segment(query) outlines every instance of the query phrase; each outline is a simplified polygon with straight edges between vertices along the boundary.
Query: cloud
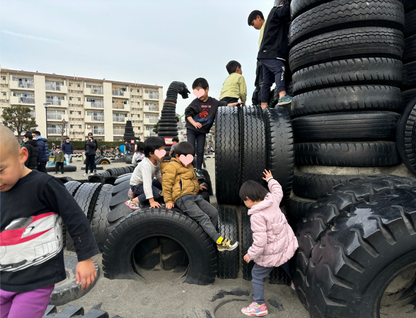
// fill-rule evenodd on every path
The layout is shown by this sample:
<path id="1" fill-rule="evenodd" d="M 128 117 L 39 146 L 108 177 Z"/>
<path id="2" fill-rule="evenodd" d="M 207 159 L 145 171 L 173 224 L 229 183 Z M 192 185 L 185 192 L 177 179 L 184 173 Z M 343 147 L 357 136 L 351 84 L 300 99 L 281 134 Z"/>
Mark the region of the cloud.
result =
<path id="1" fill-rule="evenodd" d="M 21 37 L 38 41 L 50 42 L 60 44 L 64 44 L 66 43 L 57 40 L 40 37 L 30 35 L 26 34 L 18 33 L 6 30 L 4 30 L 0 31 L 5 34 L 7 34 L 13 36 Z"/>

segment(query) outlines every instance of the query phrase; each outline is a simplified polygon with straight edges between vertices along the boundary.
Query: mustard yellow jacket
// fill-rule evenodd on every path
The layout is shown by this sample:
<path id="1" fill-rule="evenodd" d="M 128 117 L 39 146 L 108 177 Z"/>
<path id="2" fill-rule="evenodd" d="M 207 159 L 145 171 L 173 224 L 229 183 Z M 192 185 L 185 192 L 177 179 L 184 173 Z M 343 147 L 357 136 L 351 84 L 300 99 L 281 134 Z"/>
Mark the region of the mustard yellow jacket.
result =
<path id="1" fill-rule="evenodd" d="M 192 165 L 186 167 L 177 159 L 174 158 L 167 162 L 163 162 L 160 167 L 161 172 L 163 177 L 162 188 L 165 203 L 175 203 L 181 197 L 185 195 L 192 194 L 197 194 L 200 188 L 198 180 Z"/>

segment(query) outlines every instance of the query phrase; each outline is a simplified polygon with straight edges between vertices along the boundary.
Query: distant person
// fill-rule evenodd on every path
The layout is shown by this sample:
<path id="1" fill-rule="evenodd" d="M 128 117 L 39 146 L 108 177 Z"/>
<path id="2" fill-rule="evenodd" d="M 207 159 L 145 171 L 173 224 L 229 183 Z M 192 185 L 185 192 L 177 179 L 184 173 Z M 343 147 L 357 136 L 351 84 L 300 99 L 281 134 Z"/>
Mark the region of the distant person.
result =
<path id="1" fill-rule="evenodd" d="M 52 156 L 55 156 L 56 151 L 56 147 L 55 143 L 52 142 L 51 147 L 52 152 Z"/>
<path id="2" fill-rule="evenodd" d="M 161 206 L 157 200 L 161 199 L 162 185 L 162 175 L 160 171 L 160 164 L 166 154 L 165 147 L 166 145 L 163 139 L 159 137 L 150 137 L 145 140 L 144 145 L 145 145 L 144 150 L 145 157 L 136 167 L 131 175 L 130 184 L 130 189 L 133 194 L 133 199 L 126 201 L 126 205 L 135 210 L 140 208 L 140 203 L 145 204 L 150 204 L 150 208 L 160 208 Z"/>
<path id="3" fill-rule="evenodd" d="M 70 164 L 72 155 L 74 151 L 74 149 L 69 137 L 68 136 L 62 146 L 62 151 L 64 155 L 66 161 L 68 165 Z"/>
<path id="4" fill-rule="evenodd" d="M 175 149 L 175 157 L 168 162 L 161 164 L 161 170 L 163 177 L 163 193 L 166 206 L 167 209 L 172 209 L 175 205 L 197 222 L 214 242 L 216 242 L 217 249 L 221 252 L 234 250 L 238 246 L 238 242 L 232 242 L 219 234 L 216 229 L 218 222 L 218 212 L 216 208 L 206 201 L 197 193 L 208 188 L 204 185 L 200 185 L 191 163 L 195 154 L 195 148 L 188 142 L 180 142 Z"/>
<path id="5" fill-rule="evenodd" d="M 276 85 L 276 90 L 279 94 L 278 106 L 285 105 L 291 103 L 292 97 L 286 93 L 285 80 L 285 73 L 286 69 L 285 64 L 288 53 L 288 37 L 290 18 L 290 2 L 287 0 L 279 2 L 280 4 L 272 8 L 266 21 L 261 11 L 256 10 L 250 13 L 248 20 L 248 25 L 253 26 L 256 30 L 260 30 L 259 49 L 257 59 L 262 63 L 263 77 L 263 83 L 261 89 L 261 106 L 264 110 L 268 105 L 270 93 L 270 88 L 274 82 Z"/>
<path id="6" fill-rule="evenodd" d="M 0 175 L 1 179 L 0 198 L 0 224 L 2 240 L 0 266 L 1 270 L 0 293 L 0 305 L 1 317 L 9 317 L 40 318 L 44 316 L 54 285 L 67 278 L 64 263 L 62 228 L 63 223 L 70 236 L 74 238 L 74 244 L 77 255 L 78 263 L 74 273 L 76 284 L 81 284 L 81 289 L 86 290 L 96 278 L 95 266 L 91 258 L 100 253 L 94 239 L 88 219 L 78 204 L 60 181 L 52 176 L 25 167 L 24 163 L 27 159 L 27 152 L 26 148 L 19 149 L 19 145 L 13 133 L 6 127 L 0 125 L 0 164 L 1 168 Z"/>
<path id="7" fill-rule="evenodd" d="M 98 148 L 98 143 L 96 139 L 92 137 L 94 136 L 93 135 L 90 131 L 90 133 L 88 133 L 88 137 L 90 137 L 91 135 L 93 142 L 94 140 L 95 146 L 95 148 L 96 150 L 100 148 Z M 95 160 L 94 159 L 93 165 L 94 173 L 98 172 L 97 171 Z"/>
<path id="8" fill-rule="evenodd" d="M 179 138 L 177 137 L 173 137 L 172 141 L 173 145 L 172 143 L 169 153 L 170 158 L 171 157 L 175 157 L 174 153 L 176 146 L 179 142 Z"/>
<path id="9" fill-rule="evenodd" d="M 227 103 L 236 103 L 240 99 L 243 104 L 245 104 L 247 96 L 247 88 L 245 80 L 242 74 L 242 70 L 241 65 L 239 62 L 232 60 L 226 66 L 227 71 L 230 75 L 225 79 L 220 95 L 220 100 Z"/>
<path id="10" fill-rule="evenodd" d="M 61 148 L 58 144 L 56 147 L 56 151 L 54 159 L 55 167 L 55 174 L 59 174 L 58 173 L 60 170 L 63 175 L 64 173 L 64 163 L 65 159 L 64 154 L 61 150 Z"/>
<path id="11" fill-rule="evenodd" d="M 142 161 L 145 157 L 144 152 L 145 145 L 143 142 L 139 142 L 136 146 L 136 150 L 133 156 L 132 161 L 133 164 L 137 164 Z"/>
<path id="12" fill-rule="evenodd" d="M 46 165 L 49 161 L 49 151 L 48 146 L 47 139 L 41 137 L 41 133 L 38 131 L 34 131 L 32 134 L 33 139 L 37 141 L 39 153 L 38 162 L 38 171 L 46 173 Z"/>
<path id="13" fill-rule="evenodd" d="M 88 176 L 88 169 L 90 169 L 90 174 L 93 175 L 94 166 L 95 162 L 95 157 L 97 148 L 97 144 L 94 140 L 93 136 L 91 135 L 90 135 L 85 143 L 85 158 L 86 156 L 85 165 L 85 171 L 84 176 Z"/>
<path id="14" fill-rule="evenodd" d="M 197 158 L 196 166 L 197 170 L 201 169 L 203 161 L 205 143 L 206 139 L 206 134 L 208 133 L 214 122 L 217 112 L 219 106 L 235 106 L 241 104 L 241 102 L 229 103 L 217 100 L 208 96 L 209 88 L 207 80 L 203 78 L 197 78 L 193 83 L 192 87 L 195 95 L 197 96 L 185 110 L 187 134 L 187 140 L 196 150 Z"/>
<path id="15" fill-rule="evenodd" d="M 34 169 L 37 170 L 39 153 L 38 144 L 36 140 L 33 140 L 33 137 L 31 132 L 26 132 L 26 133 L 23 138 L 25 142 L 24 146 L 28 151 L 28 157 L 25 163 L 25 166 L 30 169 Z"/>
<path id="16" fill-rule="evenodd" d="M 129 155 L 131 151 L 131 147 L 129 143 L 127 142 L 125 142 L 125 154 L 128 155 Z"/>
<path id="17" fill-rule="evenodd" d="M 243 314 L 250 316 L 265 316 L 268 312 L 264 297 L 264 280 L 275 267 L 281 267 L 287 274 L 292 279 L 289 262 L 295 253 L 298 247 L 298 242 L 293 232 L 279 206 L 283 196 L 282 186 L 274 179 L 270 171 L 265 170 L 263 180 L 268 182 L 269 192 L 260 183 L 250 180 L 245 182 L 240 188 L 239 195 L 241 199 L 249 210 L 247 212 L 250 218 L 253 242 L 249 248 L 246 255 L 243 257 L 246 262 L 254 261 L 254 265 L 252 269 L 252 283 L 254 291 L 253 298 L 254 302 L 241 310 Z M 294 290 L 293 281 L 291 285 Z"/>

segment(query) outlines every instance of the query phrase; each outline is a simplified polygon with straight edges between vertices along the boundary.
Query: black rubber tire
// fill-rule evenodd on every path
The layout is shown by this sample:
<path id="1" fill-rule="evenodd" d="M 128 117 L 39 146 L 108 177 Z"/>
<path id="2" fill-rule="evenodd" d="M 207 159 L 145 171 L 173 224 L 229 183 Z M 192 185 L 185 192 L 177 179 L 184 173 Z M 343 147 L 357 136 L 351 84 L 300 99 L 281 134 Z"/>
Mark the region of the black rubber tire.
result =
<path id="1" fill-rule="evenodd" d="M 406 64 L 404 64 L 403 69 L 403 76 L 402 89 L 405 90 L 416 88 L 416 61 Z"/>
<path id="2" fill-rule="evenodd" d="M 132 173 L 128 173 L 117 177 L 115 182 L 114 185 L 118 185 L 120 183 L 124 182 L 126 180 L 130 180 Z"/>
<path id="3" fill-rule="evenodd" d="M 161 255 L 158 249 L 160 245 L 159 238 L 157 237 L 149 237 L 140 242 L 140 243 L 133 253 L 133 258 L 137 265 L 139 267 L 143 269 L 150 270 L 154 268 L 157 265 L 161 263 Z"/>
<path id="4" fill-rule="evenodd" d="M 73 172 L 77 170 L 77 167 L 76 166 L 68 165 L 64 165 L 64 172 Z M 49 172 L 55 172 L 55 166 L 46 166 L 46 171 Z"/>
<path id="5" fill-rule="evenodd" d="M 74 179 L 70 177 L 58 177 L 57 179 L 63 183 L 64 184 L 70 181 L 74 181 Z"/>
<path id="6" fill-rule="evenodd" d="M 388 194 L 375 194 L 358 202 L 340 209 L 340 215 L 334 219 L 334 226 L 328 225 L 313 249 L 311 255 L 306 264 L 306 271 L 303 277 L 296 272 L 295 276 L 299 299 L 303 299 L 311 317 L 354 317 L 359 318 L 370 317 L 379 317 L 381 299 L 387 286 L 400 272 L 412 264 L 416 264 L 416 240 L 414 222 L 416 218 L 416 193 L 407 190 L 397 189 Z"/>
<path id="7" fill-rule="evenodd" d="M 361 85 L 357 86 L 350 86 L 320 89 L 301 94 L 294 97 L 291 104 L 291 118 L 313 114 L 332 112 L 371 110 L 384 110 L 397 112 L 401 112 L 403 107 L 401 99 L 401 93 L 399 88 L 391 86 L 368 86 Z"/>
<path id="8" fill-rule="evenodd" d="M 415 61 L 416 61 L 416 35 L 414 35 L 407 38 L 405 38 L 405 48 L 403 56 L 403 63 L 409 63 Z"/>
<path id="9" fill-rule="evenodd" d="M 416 9 L 416 2 L 413 0 L 402 0 L 404 6 L 405 12 L 408 12 Z"/>
<path id="10" fill-rule="evenodd" d="M 268 109 L 263 113 L 266 132 L 267 156 L 267 161 L 266 168 L 271 171 L 273 176 L 281 184 L 284 195 L 281 204 L 283 204 L 290 196 L 292 186 L 294 170 L 294 150 L 292 126 L 289 114 L 287 110 L 283 108 L 276 108 L 274 109 Z"/>
<path id="11" fill-rule="evenodd" d="M 170 132 L 172 131 L 167 132 L 161 131 L 162 132 L 158 132 L 158 136 L 161 137 L 176 137 L 178 136 L 178 132 Z"/>
<path id="12" fill-rule="evenodd" d="M 398 0 L 369 0 L 365 1 L 357 0 L 353 0 L 346 2 L 343 0 L 334 0 L 309 10 L 296 18 L 291 22 L 289 33 L 290 45 L 294 45 L 306 39 L 323 33 L 347 28 L 371 26 L 396 28 L 401 31 L 403 30 L 405 16 L 403 6 Z"/>
<path id="13" fill-rule="evenodd" d="M 263 184 L 263 185 L 267 184 L 262 180 L 264 168 L 266 165 L 267 159 L 266 161 L 267 150 L 266 145 L 265 126 L 263 118 L 263 112 L 261 108 L 256 106 L 246 106 L 242 108 L 242 112 L 240 120 L 241 134 L 241 184 L 249 180 L 253 180 Z M 230 165 L 226 168 L 230 169 Z"/>
<path id="14" fill-rule="evenodd" d="M 75 272 L 78 261 L 77 256 L 72 254 L 64 253 L 64 264 L 67 275 L 66 279 L 56 284 L 53 291 L 51 295 L 50 304 L 58 306 L 62 305 L 80 298 L 89 292 L 94 286 L 98 280 L 100 273 L 100 268 L 97 263 L 93 260 L 97 274 L 96 278 L 89 287 L 85 290 L 81 290 L 81 284 L 76 284 L 76 276 Z"/>
<path id="15" fill-rule="evenodd" d="M 109 204 L 110 210 L 108 217 L 108 222 L 113 223 L 126 216 L 134 211 L 128 207 L 125 203 L 128 199 L 128 190 L 130 187 L 130 178 L 123 181 L 115 186 L 112 190 L 112 196 Z"/>
<path id="16" fill-rule="evenodd" d="M 132 157 L 134 156 L 131 155 L 127 155 L 129 156 L 126 156 L 125 160 L 126 164 L 132 164 Z"/>
<path id="17" fill-rule="evenodd" d="M 237 106 L 232 107 L 220 107 L 217 112 L 216 121 L 215 146 L 216 195 L 218 204 L 240 204 L 241 201 L 238 194 L 241 183 L 240 153 L 241 149 L 239 118 L 239 113 L 241 112 L 241 108 Z M 232 173 L 230 173 L 230 169 L 232 169 Z"/>
<path id="18" fill-rule="evenodd" d="M 398 113 L 381 111 L 377 112 L 368 112 L 363 111 L 359 112 L 352 112 L 328 113 L 306 116 L 295 118 L 292 122 L 295 142 L 326 141 L 394 141 L 396 138 L 396 127 L 400 117 Z"/>
<path id="19" fill-rule="evenodd" d="M 410 101 L 411 102 L 416 96 L 416 88 L 410 90 L 402 91 L 402 106 L 404 110 Z"/>
<path id="20" fill-rule="evenodd" d="M 331 192 L 336 185 L 344 184 L 350 180 L 355 179 L 361 177 L 356 175 L 335 175 L 317 174 L 303 173 L 299 173 L 294 176 L 293 191 L 296 195 L 302 197 L 310 199 L 317 199 L 321 196 L 325 195 Z"/>
<path id="21" fill-rule="evenodd" d="M 296 95 L 313 90 L 338 86 L 359 85 L 387 85 L 398 86 L 402 81 L 402 74 L 403 64 L 399 59 L 371 57 L 367 57 L 333 61 L 307 67 L 300 70 L 293 74 L 293 90 Z"/>
<path id="22" fill-rule="evenodd" d="M 91 223 L 96 202 L 101 189 L 102 185 L 101 183 L 83 183 L 79 188 L 73 197 L 83 211 L 88 220 L 89 223 Z M 66 250 L 75 252 L 74 242 L 70 235 L 66 235 Z"/>
<path id="23" fill-rule="evenodd" d="M 239 231 L 237 213 L 235 207 L 233 207 L 218 205 L 218 232 L 225 238 L 229 239 L 234 242 L 239 240 Z M 240 260 L 239 255 L 239 248 L 237 248 L 232 251 L 219 252 L 217 253 L 218 261 L 218 270 L 217 274 L 218 278 L 225 279 L 237 279 L 239 272 L 239 264 Z"/>
<path id="24" fill-rule="evenodd" d="M 102 253 L 104 245 L 108 235 L 108 231 L 110 224 L 107 218 L 109 211 L 109 203 L 111 199 L 111 193 L 113 186 L 105 183 L 102 187 L 98 196 L 94 210 L 93 217 L 91 223 L 91 228 L 98 247 Z"/>
<path id="25" fill-rule="evenodd" d="M 48 318 L 52 317 L 59 318 L 109 318 L 108 312 L 96 309 L 94 307 L 84 315 L 84 308 L 76 306 L 69 305 L 64 308 L 58 313 L 57 307 L 53 305 L 48 305 L 43 317 L 41 318 Z M 117 315 L 112 318 L 123 318 Z"/>
<path id="26" fill-rule="evenodd" d="M 416 97 L 410 102 L 409 102 L 403 113 L 401 118 L 398 124 L 397 133 L 397 146 L 399 154 L 403 162 L 410 172 L 416 175 Z"/>
<path id="27" fill-rule="evenodd" d="M 131 214 L 121 221 L 110 234 L 104 246 L 103 261 L 104 276 L 111 279 L 136 279 L 137 275 L 134 270 L 132 262 L 132 251 L 139 242 L 149 237 L 162 236 L 176 240 L 185 250 L 189 259 L 189 264 L 186 274 L 185 282 L 193 284 L 203 285 L 212 284 L 215 280 L 217 269 L 217 260 L 215 248 L 213 242 L 196 222 L 187 216 L 177 211 L 164 209 L 142 209 Z"/>
<path id="28" fill-rule="evenodd" d="M 99 165 L 106 164 L 111 164 L 110 160 L 106 158 L 102 158 L 100 159 L 99 160 L 97 164 Z"/>
<path id="29" fill-rule="evenodd" d="M 308 199 L 295 196 L 291 196 L 287 205 L 286 204 L 286 209 L 287 213 L 296 219 L 302 219 L 308 216 L 310 207 L 312 207 L 315 203 L 316 205 L 316 200 L 310 200 Z"/>
<path id="30" fill-rule="evenodd" d="M 170 254 L 177 251 L 183 250 L 180 244 L 174 240 L 173 239 L 169 239 L 165 238 L 161 241 L 160 247 L 161 245 L 161 254 Z"/>
<path id="31" fill-rule="evenodd" d="M 177 267 L 182 268 L 186 269 L 186 268 L 189 264 L 189 260 L 185 251 L 183 250 L 178 250 L 180 251 L 176 251 L 167 257 L 166 258 L 162 258 L 162 268 L 165 270 L 176 270 L 179 268 Z"/>
<path id="32" fill-rule="evenodd" d="M 70 181 L 66 183 L 65 182 L 65 187 L 69 193 L 73 196 L 74 196 L 76 192 L 81 185 L 81 183 L 77 181 Z"/>
<path id="33" fill-rule="evenodd" d="M 295 72 L 302 68 L 313 65 L 335 60 L 360 57 L 388 57 L 398 59 L 402 58 L 404 47 L 404 40 L 403 33 L 399 30 L 380 27 L 363 27 L 361 28 L 352 28 L 343 30 L 339 30 L 330 32 L 310 38 L 292 47 L 289 54 L 289 61 L 290 69 Z"/>
<path id="34" fill-rule="evenodd" d="M 358 167 L 371 167 L 392 166 L 400 164 L 400 158 L 397 151 L 395 142 L 389 142 L 341 142 L 301 143 L 295 144 L 295 149 L 296 163 L 302 165 L 316 165 Z"/>
<path id="35" fill-rule="evenodd" d="M 240 254 L 241 259 L 245 256 L 249 248 L 253 243 L 251 226 L 250 221 L 250 216 L 246 213 L 249 211 L 245 208 L 242 208 L 241 217 L 241 256 Z M 241 265 L 242 272 L 244 280 L 250 281 L 252 278 L 251 271 L 254 265 L 253 260 L 248 263 L 242 260 Z"/>
<path id="36" fill-rule="evenodd" d="M 416 9 L 409 12 L 405 15 L 405 19 L 404 34 L 405 37 L 409 37 L 415 34 L 416 34 Z"/>

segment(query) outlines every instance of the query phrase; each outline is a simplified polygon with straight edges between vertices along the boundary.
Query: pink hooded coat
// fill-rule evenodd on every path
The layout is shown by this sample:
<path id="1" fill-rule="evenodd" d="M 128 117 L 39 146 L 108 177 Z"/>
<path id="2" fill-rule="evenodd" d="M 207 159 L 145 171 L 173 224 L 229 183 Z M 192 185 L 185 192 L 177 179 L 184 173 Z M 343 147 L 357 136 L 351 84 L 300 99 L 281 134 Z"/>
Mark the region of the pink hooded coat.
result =
<path id="1" fill-rule="evenodd" d="M 282 189 L 279 183 L 274 179 L 270 179 L 268 186 L 271 193 L 267 194 L 263 201 L 249 209 L 248 214 L 250 217 L 251 227 L 253 234 L 253 243 L 247 252 L 249 257 L 257 264 L 264 267 L 277 267 L 285 263 L 292 258 L 298 247 L 298 242 L 291 228 L 287 222 L 285 215 L 280 210 L 279 205 L 282 199 L 283 195 Z"/>

